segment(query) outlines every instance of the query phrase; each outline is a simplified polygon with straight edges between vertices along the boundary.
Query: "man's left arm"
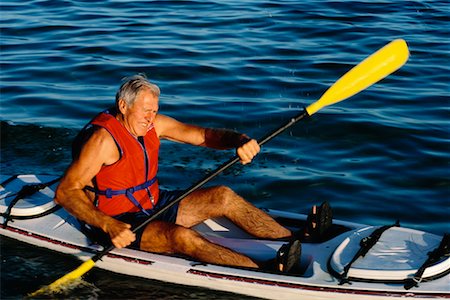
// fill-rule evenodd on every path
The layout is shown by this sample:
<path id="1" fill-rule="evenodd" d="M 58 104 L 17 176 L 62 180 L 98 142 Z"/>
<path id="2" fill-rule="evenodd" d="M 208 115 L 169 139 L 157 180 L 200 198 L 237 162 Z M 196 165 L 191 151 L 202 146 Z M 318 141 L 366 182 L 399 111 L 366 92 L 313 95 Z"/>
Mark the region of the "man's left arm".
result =
<path id="1" fill-rule="evenodd" d="M 226 129 L 205 128 L 204 141 L 202 145 L 208 147 L 216 149 L 230 149 L 235 148 L 242 164 L 246 164 L 250 163 L 255 156 L 260 152 L 260 147 L 256 140 L 250 138 L 246 135 L 238 132 Z"/>
<path id="2" fill-rule="evenodd" d="M 222 150 L 231 149 L 237 149 L 237 154 L 240 158 L 242 164 L 250 163 L 254 157 L 259 153 L 260 147 L 255 139 L 250 139 L 247 135 L 234 131 L 226 129 L 205 128 L 180 122 L 167 116 L 158 114 L 155 120 L 155 128 L 159 137 L 179 142 Z"/>

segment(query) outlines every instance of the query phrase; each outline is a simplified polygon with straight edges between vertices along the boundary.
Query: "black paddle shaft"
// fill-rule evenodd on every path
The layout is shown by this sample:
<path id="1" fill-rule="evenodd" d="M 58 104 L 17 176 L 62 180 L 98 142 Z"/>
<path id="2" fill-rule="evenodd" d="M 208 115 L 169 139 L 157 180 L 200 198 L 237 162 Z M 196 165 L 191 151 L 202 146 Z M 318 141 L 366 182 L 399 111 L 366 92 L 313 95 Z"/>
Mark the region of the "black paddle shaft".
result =
<path id="1" fill-rule="evenodd" d="M 221 173 L 232 166 L 241 159 L 236 155 L 230 159 L 217 168 L 214 172 L 212 172 L 206 176 L 202 179 L 195 183 L 187 189 L 174 200 L 158 211 L 138 226 L 132 230 L 136 232 L 147 225 L 149 223 L 154 220 L 164 212 L 177 203 L 198 189 Z M 310 117 L 308 113 L 305 108 L 301 113 L 294 117 L 290 119 L 287 123 L 268 134 L 259 140 L 258 139 L 258 144 L 261 146 L 274 138 L 287 129 L 306 117 Z M 112 245 L 95 255 L 92 259 L 94 262 L 100 259 L 106 254 L 115 248 L 113 245 Z"/>

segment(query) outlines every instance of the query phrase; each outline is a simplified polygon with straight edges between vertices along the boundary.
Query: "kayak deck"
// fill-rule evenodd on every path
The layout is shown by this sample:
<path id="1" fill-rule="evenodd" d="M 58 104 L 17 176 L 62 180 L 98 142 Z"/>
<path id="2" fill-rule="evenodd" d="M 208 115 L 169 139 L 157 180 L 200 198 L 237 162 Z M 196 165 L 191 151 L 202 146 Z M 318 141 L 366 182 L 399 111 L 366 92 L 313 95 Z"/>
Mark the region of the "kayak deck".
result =
<path id="1" fill-rule="evenodd" d="M 380 242 L 368 256 L 375 260 L 366 267 L 364 258 L 356 264 L 349 275 L 352 281 L 342 284 L 339 274 L 354 253 L 360 240 L 374 231 L 377 227 L 342 221 L 334 220 L 332 229 L 325 240 L 319 243 L 303 242 L 299 268 L 292 274 L 283 274 L 258 270 L 214 265 L 193 261 L 186 257 L 165 255 L 130 249 L 115 249 L 98 262 L 95 266 L 119 273 L 181 284 L 200 286 L 265 298 L 288 299 L 303 297 L 310 299 L 388 299 L 394 297 L 429 298 L 450 298 L 450 278 L 448 274 L 450 259 L 443 259 L 439 264 L 436 278 L 421 283 L 410 291 L 405 291 L 402 280 L 359 280 L 359 273 L 363 272 L 363 277 L 372 272 L 377 276 L 385 277 L 395 263 L 389 258 L 402 253 L 404 264 L 393 271 L 411 275 L 420 263 L 421 256 L 416 253 L 429 252 L 442 238 L 436 235 L 406 228 L 399 231 L 390 229 L 380 238 Z M 80 231 L 78 222 L 63 209 L 54 210 L 53 196 L 56 182 L 19 201 L 10 210 L 10 214 L 19 218 L 8 222 L 6 228 L 0 228 L 0 234 L 14 238 L 27 243 L 74 255 L 84 261 L 103 248 L 94 244 Z M 209 219 L 193 228 L 209 240 L 247 255 L 257 261 L 266 261 L 274 258 L 277 251 L 285 241 L 258 239 L 251 236 L 225 218 Z M 0 222 L 5 223 L 4 214 L 23 185 L 52 181 L 56 176 L 23 175 L 4 183 L 7 178 L 3 178 L 0 190 Z M 267 210 L 276 220 L 293 231 L 297 231 L 305 226 L 307 215 L 271 210 Z M 390 263 L 380 263 L 380 256 Z M 401 241 L 395 241 L 402 235 Z M 34 218 L 26 218 L 32 214 Z"/>

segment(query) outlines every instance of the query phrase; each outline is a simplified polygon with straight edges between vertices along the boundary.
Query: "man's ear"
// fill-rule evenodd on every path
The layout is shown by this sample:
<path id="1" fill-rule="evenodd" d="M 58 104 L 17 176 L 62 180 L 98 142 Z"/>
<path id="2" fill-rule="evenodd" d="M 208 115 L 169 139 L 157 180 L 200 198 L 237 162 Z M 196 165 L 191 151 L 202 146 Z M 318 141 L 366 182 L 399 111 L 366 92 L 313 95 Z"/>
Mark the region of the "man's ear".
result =
<path id="1" fill-rule="evenodd" d="M 119 99 L 118 106 L 119 109 L 121 114 L 124 115 L 126 111 L 127 107 L 127 103 L 122 99 Z"/>

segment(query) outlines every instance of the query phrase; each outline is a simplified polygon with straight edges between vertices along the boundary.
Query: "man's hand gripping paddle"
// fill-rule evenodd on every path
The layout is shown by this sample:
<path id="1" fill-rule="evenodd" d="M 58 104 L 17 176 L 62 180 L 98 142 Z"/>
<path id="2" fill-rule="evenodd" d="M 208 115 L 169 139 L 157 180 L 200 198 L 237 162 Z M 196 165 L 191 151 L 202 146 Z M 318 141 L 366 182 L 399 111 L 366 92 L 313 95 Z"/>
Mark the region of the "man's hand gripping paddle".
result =
<path id="1" fill-rule="evenodd" d="M 258 141 L 259 145 L 263 145 L 270 140 L 305 117 L 310 116 L 325 107 L 344 100 L 354 95 L 370 86 L 389 75 L 404 65 L 409 56 L 409 51 L 406 43 L 402 38 L 391 42 L 370 56 L 346 73 L 327 90 L 320 99 L 307 107 L 304 112 L 293 118 L 289 122 L 277 129 Z M 78 268 L 62 277 L 49 285 L 42 288 L 28 295 L 30 297 L 35 297 L 43 294 L 56 293 L 62 290 L 64 286 L 79 278 L 86 273 L 95 265 L 96 261 L 100 259 L 114 249 L 114 246 L 110 246 L 90 259 L 83 263 Z M 203 185 L 234 164 L 239 161 L 239 157 L 235 156 L 204 178 L 193 185 L 175 200 L 133 230 L 136 231 L 145 226 L 174 204 L 180 201 Z"/>

